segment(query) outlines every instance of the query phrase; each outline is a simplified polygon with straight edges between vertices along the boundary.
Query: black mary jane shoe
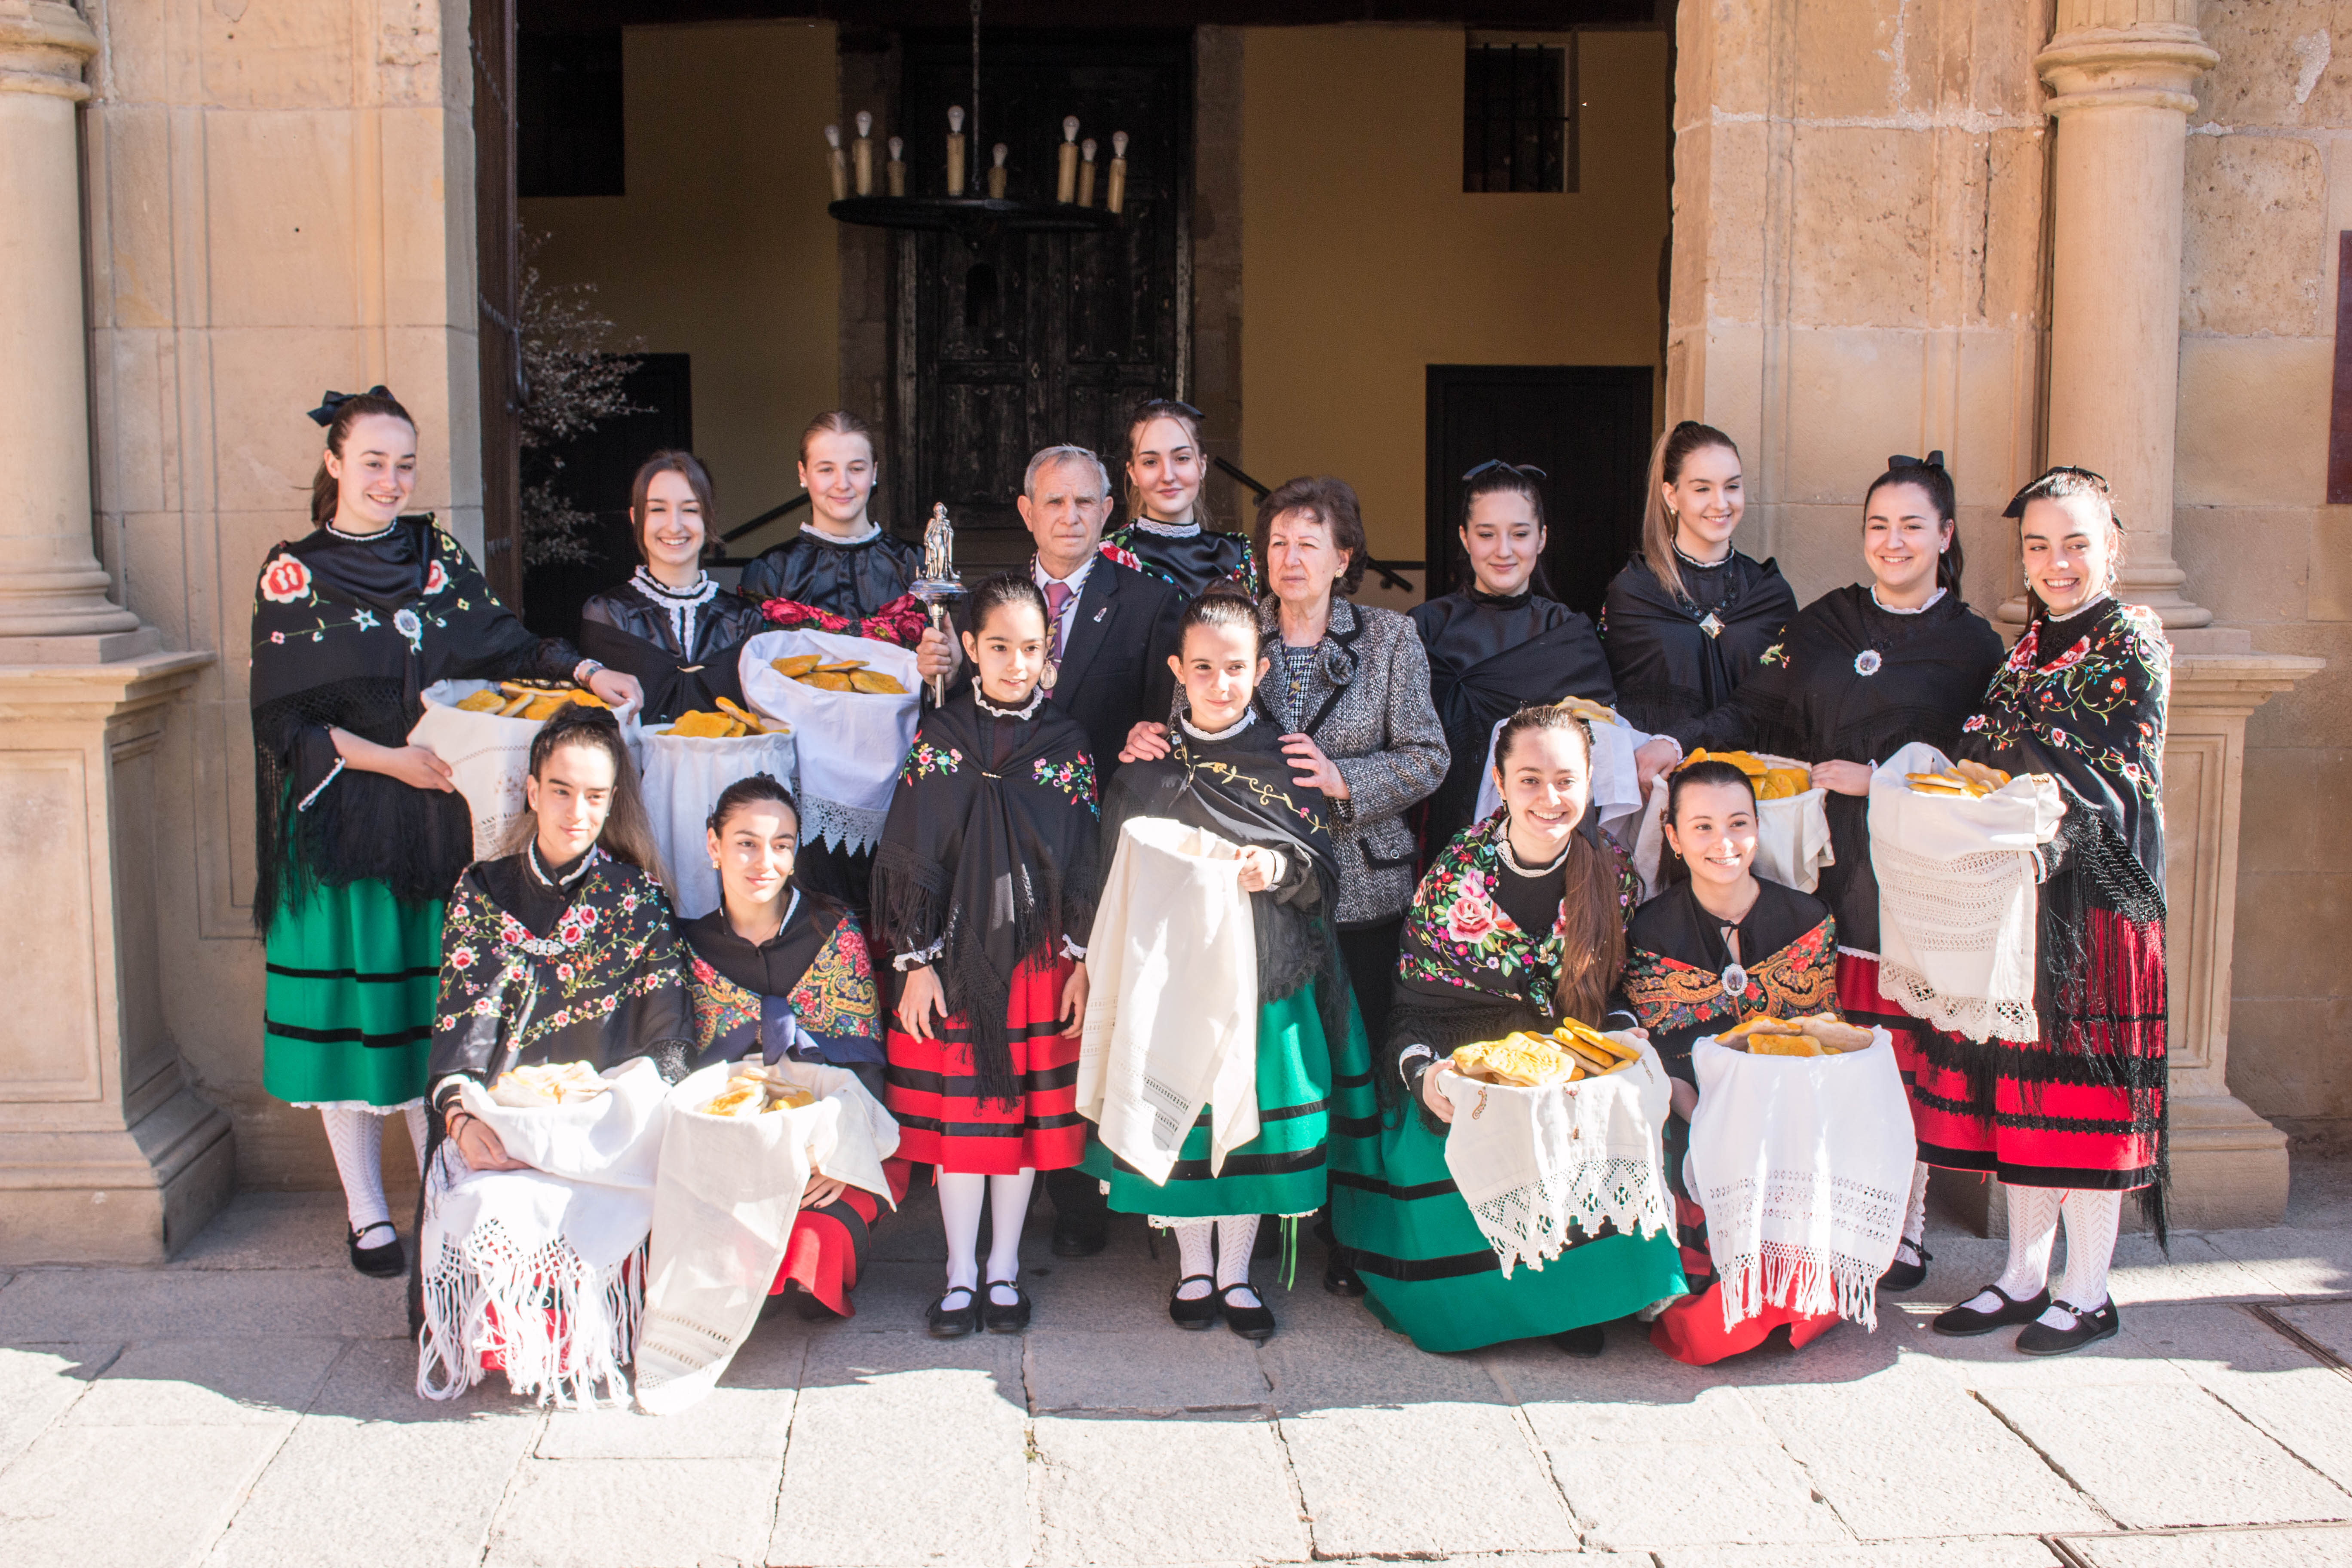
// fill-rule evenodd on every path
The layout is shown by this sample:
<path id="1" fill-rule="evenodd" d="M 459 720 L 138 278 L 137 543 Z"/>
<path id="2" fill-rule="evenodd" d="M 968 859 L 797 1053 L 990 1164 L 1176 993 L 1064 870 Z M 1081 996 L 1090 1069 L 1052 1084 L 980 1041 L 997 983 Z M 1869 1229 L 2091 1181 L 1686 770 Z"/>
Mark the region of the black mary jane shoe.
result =
<path id="1" fill-rule="evenodd" d="M 1605 1334 L 1603 1325 L 1591 1324 L 1551 1335 L 1550 1342 L 1563 1353 L 1576 1359 L 1591 1359 L 1600 1357 L 1605 1351 Z"/>
<path id="2" fill-rule="evenodd" d="M 1352 1249 L 1334 1244 L 1328 1248 L 1324 1276 L 1324 1287 L 1328 1292 L 1338 1296 L 1358 1298 L 1364 1296 L 1368 1289 L 1354 1266 Z"/>
<path id="3" fill-rule="evenodd" d="M 1892 1293 L 1902 1293 L 1915 1289 L 1924 1282 L 1933 1254 L 1916 1243 L 1906 1241 L 1899 1246 L 1896 1257 L 1878 1280 L 1878 1289 Z M 1901 1255 L 1905 1247 L 1917 1255 L 1918 1262 L 1906 1262 Z"/>
<path id="4" fill-rule="evenodd" d="M 407 1273 L 407 1259 L 396 1230 L 387 1220 L 348 1232 L 347 1245 L 351 1264 L 361 1274 L 375 1278 L 393 1278 Z M 379 1245 L 365 1247 L 361 1245 L 361 1237 L 378 1230 L 385 1231 L 391 1238 Z"/>
<path id="5" fill-rule="evenodd" d="M 2000 1300 L 2001 1305 L 1990 1310 L 1975 1310 L 1963 1303 L 1936 1317 L 1930 1325 L 1935 1332 L 1948 1337 L 1972 1337 L 1992 1332 L 2003 1328 L 2029 1323 L 2050 1305 L 2050 1294 L 2046 1289 L 2029 1300 L 2019 1301 L 1995 1285 L 1986 1289 Z"/>
<path id="6" fill-rule="evenodd" d="M 975 1291 L 963 1288 L 955 1288 L 947 1291 L 927 1310 L 927 1321 L 929 1333 L 935 1338 L 954 1339 L 968 1336 L 979 1327 L 982 1315 L 979 1294 Z M 963 1306 L 951 1308 L 948 1304 L 949 1299 L 960 1293 L 967 1297 Z"/>
<path id="7" fill-rule="evenodd" d="M 1220 1289 L 1213 1298 L 1220 1308 L 1227 1326 L 1236 1335 L 1254 1342 L 1263 1342 L 1273 1334 L 1276 1327 L 1274 1314 L 1261 1302 L 1255 1305 L 1241 1305 L 1232 1301 L 1234 1292 L 1245 1290 L 1256 1295 L 1255 1288 L 1245 1282 Z"/>
<path id="8" fill-rule="evenodd" d="M 1180 1278 L 1170 1300 L 1168 1310 L 1171 1319 L 1178 1327 L 1189 1330 L 1205 1330 L 1215 1321 L 1219 1313 L 1219 1305 L 1213 1277 L 1207 1274 Z M 1185 1298 L 1181 1293 L 1185 1286 L 1196 1281 L 1211 1285 L 1211 1292 L 1196 1298 Z"/>
<path id="9" fill-rule="evenodd" d="M 1104 1251 L 1108 1244 L 1108 1226 L 1097 1218 L 1091 1223 L 1057 1216 L 1051 1232 L 1050 1251 L 1057 1258 L 1073 1258 L 1095 1256 Z"/>
<path id="10" fill-rule="evenodd" d="M 980 1299 L 982 1324 L 991 1333 L 1019 1333 L 1028 1328 L 1033 1306 L 1027 1295 L 1012 1280 L 988 1282 Z M 1012 1289 L 1015 1299 L 1011 1305 L 1001 1305 L 994 1300 L 993 1291 L 999 1288 Z"/>
<path id="11" fill-rule="evenodd" d="M 2062 1300 L 2052 1303 L 2073 1315 L 2073 1326 L 2064 1329 L 2052 1328 L 2037 1321 L 2027 1324 L 2018 1337 L 2015 1347 L 2021 1353 L 2037 1356 L 2053 1356 L 2069 1353 L 2119 1333 L 2119 1313 L 2112 1297 L 2095 1311 L 2084 1312 Z"/>

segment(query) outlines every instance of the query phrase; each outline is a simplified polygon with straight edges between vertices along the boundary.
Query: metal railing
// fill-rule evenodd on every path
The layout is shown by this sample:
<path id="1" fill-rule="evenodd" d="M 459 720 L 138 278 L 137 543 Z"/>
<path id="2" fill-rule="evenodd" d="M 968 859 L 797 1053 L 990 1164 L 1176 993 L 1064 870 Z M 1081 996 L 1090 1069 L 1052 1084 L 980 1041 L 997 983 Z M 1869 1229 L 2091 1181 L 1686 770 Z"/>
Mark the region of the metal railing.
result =
<path id="1" fill-rule="evenodd" d="M 754 518 L 719 535 L 721 545 L 729 545 L 767 525 L 809 505 L 811 497 L 805 491 L 763 512 Z M 723 566 L 740 566 L 748 563 L 750 557 L 737 557 L 730 552 L 709 563 Z"/>
<path id="2" fill-rule="evenodd" d="M 1417 563 L 1385 562 L 1366 552 L 1364 563 L 1367 570 L 1376 574 L 1385 584 L 1400 591 L 1412 592 L 1417 585 L 1401 574 L 1402 568 L 1422 564 Z M 1211 460 L 1214 468 L 1253 492 L 1257 500 L 1263 501 L 1270 492 L 1270 489 L 1223 457 L 1213 457 Z"/>

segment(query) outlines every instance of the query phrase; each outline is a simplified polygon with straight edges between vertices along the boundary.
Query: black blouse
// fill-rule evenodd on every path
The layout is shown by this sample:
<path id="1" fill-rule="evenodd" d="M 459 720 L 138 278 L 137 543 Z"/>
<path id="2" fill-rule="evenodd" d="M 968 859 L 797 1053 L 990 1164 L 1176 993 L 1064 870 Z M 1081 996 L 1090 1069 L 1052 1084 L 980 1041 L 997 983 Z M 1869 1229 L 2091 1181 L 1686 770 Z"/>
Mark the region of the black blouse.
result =
<path id="1" fill-rule="evenodd" d="M 636 677 L 645 688 L 644 723 L 665 724 L 688 710 L 710 710 L 719 696 L 743 702 L 737 664 L 741 645 L 768 626 L 758 605 L 705 578 L 701 592 L 677 594 L 642 570 L 627 583 L 589 599 L 582 610 L 582 650 L 615 669 Z"/>
<path id="2" fill-rule="evenodd" d="M 743 569 L 738 593 L 756 606 L 774 598 L 806 605 L 856 621 L 873 615 L 905 595 L 921 573 L 921 552 L 914 545 L 882 530 L 856 542 L 845 544 L 832 541 L 812 527 L 805 527 L 793 540 L 767 551 Z"/>

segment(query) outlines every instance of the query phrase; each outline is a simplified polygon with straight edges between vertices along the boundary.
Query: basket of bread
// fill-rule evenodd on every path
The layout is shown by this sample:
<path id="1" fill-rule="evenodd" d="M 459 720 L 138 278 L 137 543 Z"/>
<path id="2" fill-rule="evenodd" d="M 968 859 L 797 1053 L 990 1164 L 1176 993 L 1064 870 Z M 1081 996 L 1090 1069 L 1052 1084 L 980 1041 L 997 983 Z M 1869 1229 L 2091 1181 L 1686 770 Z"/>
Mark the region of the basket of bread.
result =
<path id="1" fill-rule="evenodd" d="M 687 710 L 667 724 L 645 729 L 641 772 L 646 811 L 661 857 L 674 909 L 680 919 L 697 919 L 719 906 L 719 880 L 707 850 L 706 823 L 713 803 L 728 785 L 756 773 L 765 773 L 796 790 L 799 755 L 792 724 L 758 712 L 725 696 L 718 696 L 709 710 Z"/>
<path id="2" fill-rule="evenodd" d="M 877 839 L 899 769 L 915 739 L 921 684 L 915 651 L 869 638 L 799 628 L 761 633 L 747 641 L 738 658 L 741 686 L 750 708 L 768 719 L 790 724 L 801 735 L 824 737 L 799 759 L 803 843 L 819 840 L 853 852 Z"/>
<path id="3" fill-rule="evenodd" d="M 1758 876 L 1810 892 L 1818 888 L 1821 868 L 1834 862 L 1825 790 L 1811 784 L 1810 764 L 1794 759 L 1745 751 L 1715 752 L 1702 748 L 1690 751 L 1671 772 L 1654 780 L 1633 849 L 1635 867 L 1653 893 L 1662 889 L 1661 868 L 1666 853 L 1663 822 L 1673 775 L 1706 761 L 1728 764 L 1747 777 L 1755 795 L 1758 849 L 1753 869 Z"/>
<path id="4" fill-rule="evenodd" d="M 473 822 L 474 856 L 485 859 L 505 852 L 515 828 L 527 812 L 525 787 L 530 745 L 544 722 L 567 706 L 609 708 L 601 697 L 569 681 L 448 679 L 427 686 L 421 694 L 423 713 L 406 739 L 430 751 L 451 769 L 453 784 L 467 802 Z M 618 715 L 633 755 L 637 753 L 640 739 L 629 715 Z"/>
<path id="5" fill-rule="evenodd" d="M 1714 1037 L 1717 1044 L 1757 1056 L 1815 1057 L 1838 1055 L 1868 1049 L 1877 1039 L 1875 1031 L 1845 1023 L 1834 1014 L 1827 1012 L 1783 1020 L 1758 1016 Z"/>

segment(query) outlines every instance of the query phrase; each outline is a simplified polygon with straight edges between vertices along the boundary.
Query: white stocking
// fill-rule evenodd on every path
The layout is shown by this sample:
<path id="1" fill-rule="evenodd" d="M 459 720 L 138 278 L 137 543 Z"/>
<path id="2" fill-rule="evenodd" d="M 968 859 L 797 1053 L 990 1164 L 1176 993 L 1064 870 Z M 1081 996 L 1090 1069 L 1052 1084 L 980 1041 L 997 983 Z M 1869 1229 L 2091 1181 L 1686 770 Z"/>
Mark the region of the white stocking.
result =
<path id="1" fill-rule="evenodd" d="M 982 1214 L 990 1179 L 982 1173 L 940 1172 L 938 1178 L 938 1192 L 948 1251 L 948 1290 L 975 1291 L 978 1285 L 977 1240 Z"/>
<path id="2" fill-rule="evenodd" d="M 1180 1277 L 1192 1282 L 1180 1284 L 1178 1298 L 1181 1300 L 1200 1300 L 1211 1293 L 1212 1287 L 1205 1279 L 1213 1274 L 1212 1245 L 1218 1221 L 1204 1218 L 1172 1220 L 1169 1226 L 1178 1244 L 1180 1255 Z"/>
<path id="3" fill-rule="evenodd" d="M 1916 1250 L 1924 1240 L 1925 1213 L 1931 1168 L 1925 1162 L 1915 1162 L 1914 1176 L 1906 1219 L 1902 1234 L 1903 1239 Z"/>
<path id="4" fill-rule="evenodd" d="M 2028 1300 L 2046 1288 L 2050 1258 L 2056 1232 L 2062 1189 L 2008 1186 L 2009 1263 L 1996 1285 L 2013 1300 Z M 1994 1310 L 1999 1305 L 1989 1291 L 1980 1293 L 1968 1304 L 1979 1310 Z"/>
<path id="5" fill-rule="evenodd" d="M 391 1218 L 383 1182 L 382 1163 L 383 1116 L 369 1110 L 336 1106 L 321 1108 L 320 1112 L 346 1198 L 349 1225 L 354 1232 L 365 1232 L 372 1226 L 390 1225 Z M 371 1244 L 382 1246 L 387 1237 L 376 1237 Z"/>
<path id="6" fill-rule="evenodd" d="M 992 1285 L 1010 1286 L 1019 1274 L 1019 1247 L 1035 1176 L 1034 1169 L 1024 1168 L 1016 1174 L 987 1177 L 991 1198 L 992 1237 L 986 1274 Z M 1008 1288 L 1000 1294 L 992 1289 L 991 1300 L 1000 1306 L 1014 1306 L 1013 1291 Z"/>
<path id="7" fill-rule="evenodd" d="M 1255 1306 L 1262 1304 L 1254 1289 L 1249 1287 L 1249 1273 L 1255 1236 L 1261 1216 L 1254 1215 L 1221 1216 L 1215 1222 L 1217 1237 L 1217 1263 L 1216 1280 L 1220 1291 L 1238 1286 L 1247 1292 L 1247 1299 L 1237 1305 Z"/>
<path id="8" fill-rule="evenodd" d="M 2108 1300 L 2108 1276 L 2118 1235 L 2122 1193 L 2111 1189 L 2074 1189 L 2064 1192 L 2063 1209 L 2066 1237 L 2065 1267 L 2051 1310 L 2040 1320 L 2054 1328 L 2072 1328 L 2073 1317 L 2057 1310 L 2054 1301 L 2062 1301 L 2085 1314 L 2097 1311 Z"/>
<path id="9" fill-rule="evenodd" d="M 421 1180 L 424 1173 L 429 1124 L 425 1109 L 422 1101 L 404 1107 L 404 1114 Z"/>

